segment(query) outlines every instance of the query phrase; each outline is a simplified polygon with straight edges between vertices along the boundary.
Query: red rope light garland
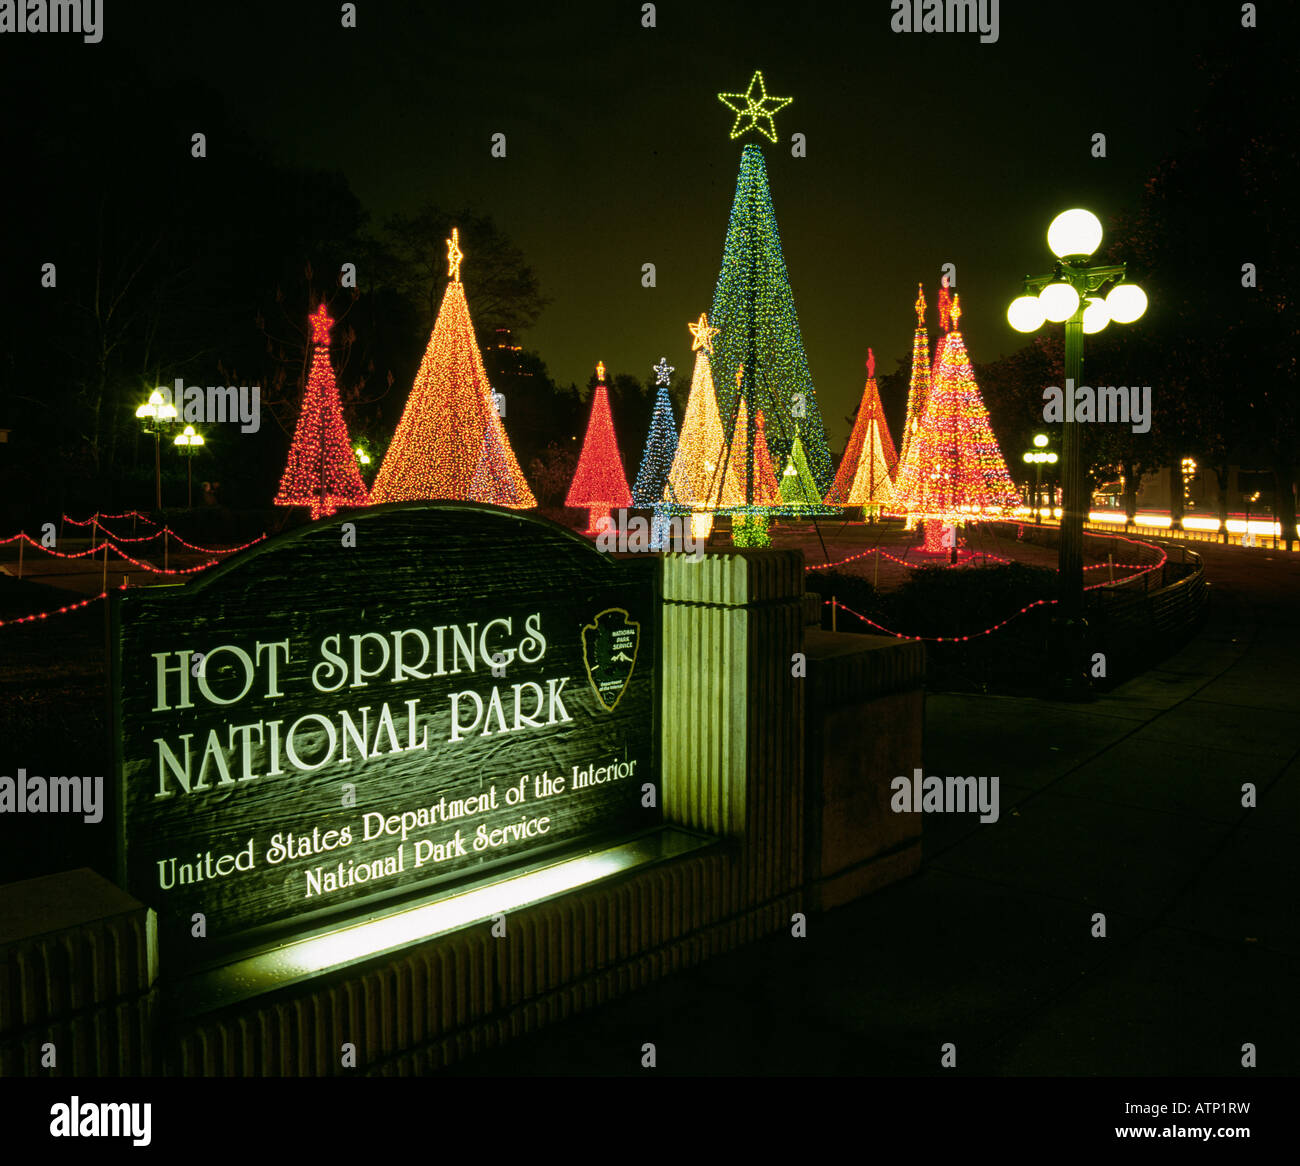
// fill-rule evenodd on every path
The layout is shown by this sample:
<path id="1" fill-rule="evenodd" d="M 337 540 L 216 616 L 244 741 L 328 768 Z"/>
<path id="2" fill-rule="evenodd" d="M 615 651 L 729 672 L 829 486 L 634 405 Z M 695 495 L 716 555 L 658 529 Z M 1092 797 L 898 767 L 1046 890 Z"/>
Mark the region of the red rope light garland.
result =
<path id="1" fill-rule="evenodd" d="M 1004 627 L 1018 617 L 1039 606 L 1049 606 L 1059 603 L 1054 599 L 1040 599 L 1032 602 L 1005 619 L 979 632 L 963 636 L 936 637 L 928 636 L 912 636 L 889 629 L 841 603 L 837 601 L 828 600 L 822 601 L 855 616 L 880 631 L 899 639 L 941 643 L 966 642 L 987 635 Z"/>
<path id="2" fill-rule="evenodd" d="M 6 620 L 0 618 L 0 628 L 44 620 L 51 616 L 68 612 L 82 608 L 107 597 L 109 592 L 105 591 L 89 599 L 55 609 L 49 612 L 35 613 L 25 616 Z"/>

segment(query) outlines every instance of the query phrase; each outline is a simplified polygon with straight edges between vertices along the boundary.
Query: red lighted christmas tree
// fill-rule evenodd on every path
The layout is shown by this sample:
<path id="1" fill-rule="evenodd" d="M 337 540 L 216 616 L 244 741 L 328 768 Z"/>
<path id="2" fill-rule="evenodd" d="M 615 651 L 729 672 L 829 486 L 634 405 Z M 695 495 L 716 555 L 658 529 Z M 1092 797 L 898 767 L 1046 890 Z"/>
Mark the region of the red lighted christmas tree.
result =
<path id="1" fill-rule="evenodd" d="M 598 384 L 594 390 L 588 428 L 574 477 L 565 501 L 565 506 L 589 508 L 589 521 L 585 534 L 599 533 L 601 519 L 608 518 L 612 508 L 629 508 L 632 504 L 631 494 L 618 450 L 608 398 L 608 390 L 604 383 L 605 367 L 602 362 L 597 365 Z"/>
<path id="2" fill-rule="evenodd" d="M 955 294 L 950 308 L 952 329 L 943 339 L 941 361 L 937 367 L 924 416 L 894 485 L 895 502 L 911 516 L 939 523 L 956 523 L 1014 508 L 1020 502 L 990 424 L 958 324 L 961 310 Z"/>
<path id="3" fill-rule="evenodd" d="M 888 505 L 892 500 L 891 479 L 897 468 L 897 456 L 885 417 L 874 373 L 874 354 L 869 347 L 867 365 L 867 380 L 853 428 L 831 490 L 825 500 L 828 505 L 851 506 Z"/>
<path id="4" fill-rule="evenodd" d="M 754 487 L 753 504 L 759 506 L 778 506 L 782 501 L 766 438 L 764 413 L 759 409 L 755 416 L 756 426 L 754 449 L 755 482 Z"/>
<path id="5" fill-rule="evenodd" d="M 309 318 L 312 330 L 313 354 L 301 409 L 283 477 L 273 504 L 280 506 L 310 506 L 312 519 L 330 515 L 342 506 L 365 506 L 369 501 L 366 488 L 360 474 L 343 417 L 339 394 L 329 356 L 329 333 L 333 322 L 323 302 Z"/>
<path id="6" fill-rule="evenodd" d="M 513 453 L 484 368 L 459 272 L 462 257 L 456 229 L 448 243 L 450 277 L 431 336 L 403 415 L 370 492 L 372 503 L 434 499 L 474 500 L 519 510 L 537 505 Z"/>

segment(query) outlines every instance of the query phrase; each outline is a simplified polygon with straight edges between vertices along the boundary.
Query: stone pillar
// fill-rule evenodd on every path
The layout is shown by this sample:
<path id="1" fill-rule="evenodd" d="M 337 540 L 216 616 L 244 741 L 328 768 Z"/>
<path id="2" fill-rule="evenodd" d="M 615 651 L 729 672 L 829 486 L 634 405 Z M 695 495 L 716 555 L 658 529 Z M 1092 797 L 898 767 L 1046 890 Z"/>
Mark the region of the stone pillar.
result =
<path id="1" fill-rule="evenodd" d="M 805 680 L 795 655 L 803 650 L 803 557 L 800 551 L 745 549 L 701 555 L 669 554 L 663 558 L 662 765 L 664 820 L 741 841 L 741 880 L 729 909 L 736 911 L 795 892 L 802 881 L 802 817 Z"/>
<path id="2" fill-rule="evenodd" d="M 807 901 L 810 910 L 819 911 L 833 908 L 920 870 L 922 814 L 895 814 L 890 807 L 892 779 L 922 766 L 925 650 L 921 643 L 880 636 L 836 633 L 809 626 L 804 640 L 808 661 L 806 796 L 805 800 Z"/>
<path id="3" fill-rule="evenodd" d="M 8 885 L 0 890 L 0 1076 L 108 1076 L 148 1074 L 154 1070 L 152 989 L 159 973 L 155 913 L 90 869 L 78 869 Z"/>

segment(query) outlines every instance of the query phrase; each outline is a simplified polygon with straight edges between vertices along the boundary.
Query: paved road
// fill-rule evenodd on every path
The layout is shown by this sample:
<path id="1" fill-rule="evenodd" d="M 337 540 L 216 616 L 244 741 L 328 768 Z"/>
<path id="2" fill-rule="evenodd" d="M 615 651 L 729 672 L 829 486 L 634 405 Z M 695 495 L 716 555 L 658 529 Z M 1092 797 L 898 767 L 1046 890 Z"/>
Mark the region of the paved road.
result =
<path id="1" fill-rule="evenodd" d="M 660 1074 L 934 1074 L 942 1042 L 957 1044 L 959 1073 L 977 1075 L 1243 1075 L 1241 1045 L 1256 1044 L 1259 1075 L 1294 1074 L 1300 1069 L 1300 1010 L 1294 1005 L 1300 922 L 1294 901 L 1300 881 L 1300 684 L 1295 665 L 1300 644 L 1300 556 L 1196 543 L 1213 586 L 1209 620 L 1201 635 L 1157 667 L 1088 706 L 986 696 L 932 695 L 927 701 L 926 771 L 933 774 L 999 774 L 1003 809 L 998 823 L 927 818 L 922 874 L 813 921 L 807 940 L 774 937 L 467 1063 L 464 1074 L 638 1073 L 641 1043 L 656 1043 Z M 1255 785 L 1258 807 L 1242 808 L 1242 785 Z M 1105 914 L 1106 938 L 1092 937 L 1095 913 Z"/>

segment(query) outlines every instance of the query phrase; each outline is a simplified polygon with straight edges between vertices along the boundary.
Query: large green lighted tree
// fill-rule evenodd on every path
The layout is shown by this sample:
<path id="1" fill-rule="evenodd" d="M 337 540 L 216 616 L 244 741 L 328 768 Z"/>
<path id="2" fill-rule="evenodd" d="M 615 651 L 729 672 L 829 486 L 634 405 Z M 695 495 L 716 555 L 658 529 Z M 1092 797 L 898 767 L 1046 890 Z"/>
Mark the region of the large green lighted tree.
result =
<path id="1" fill-rule="evenodd" d="M 745 455 L 752 458 L 753 418 L 760 410 L 766 417 L 766 438 L 775 465 L 789 462 L 798 430 L 820 499 L 832 481 L 831 461 L 785 265 L 762 152 L 756 144 L 746 144 L 744 148 L 710 320 L 720 331 L 714 343 L 713 368 L 723 426 L 730 432 L 736 420 L 740 395 L 750 403 L 750 434 Z M 746 94 L 719 94 L 720 100 L 737 114 L 732 138 L 753 129 L 776 141 L 772 115 L 789 100 L 767 96 L 761 73 L 756 73 Z M 743 372 L 740 385 L 733 380 L 738 369 Z"/>

